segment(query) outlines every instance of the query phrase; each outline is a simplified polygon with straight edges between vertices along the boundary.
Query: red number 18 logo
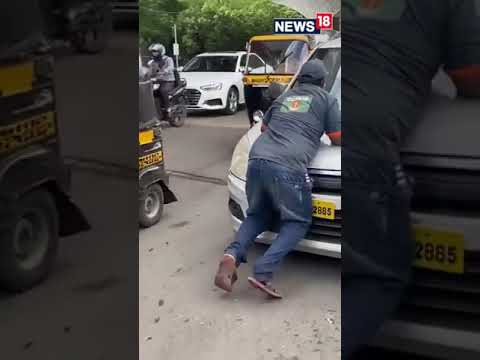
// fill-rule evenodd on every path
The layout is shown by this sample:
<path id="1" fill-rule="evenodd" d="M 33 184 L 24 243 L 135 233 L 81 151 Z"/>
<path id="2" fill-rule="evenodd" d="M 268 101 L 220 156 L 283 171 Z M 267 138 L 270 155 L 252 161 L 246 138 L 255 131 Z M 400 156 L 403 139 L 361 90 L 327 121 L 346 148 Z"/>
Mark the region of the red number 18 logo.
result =
<path id="1" fill-rule="evenodd" d="M 317 29 L 322 30 L 333 30 L 333 13 L 317 13 L 316 22 Z"/>

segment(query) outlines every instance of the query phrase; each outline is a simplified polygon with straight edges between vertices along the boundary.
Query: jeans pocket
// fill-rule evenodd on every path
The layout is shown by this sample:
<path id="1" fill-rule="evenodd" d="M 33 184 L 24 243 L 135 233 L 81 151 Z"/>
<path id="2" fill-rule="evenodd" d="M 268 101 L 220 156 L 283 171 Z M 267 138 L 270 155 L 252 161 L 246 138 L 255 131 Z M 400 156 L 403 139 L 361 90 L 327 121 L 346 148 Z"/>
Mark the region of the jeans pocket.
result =
<path id="1" fill-rule="evenodd" d="M 279 181 L 278 186 L 278 205 L 282 221 L 292 221 L 307 222 L 311 221 L 312 206 L 311 199 L 311 191 L 308 184 L 304 181 Z"/>

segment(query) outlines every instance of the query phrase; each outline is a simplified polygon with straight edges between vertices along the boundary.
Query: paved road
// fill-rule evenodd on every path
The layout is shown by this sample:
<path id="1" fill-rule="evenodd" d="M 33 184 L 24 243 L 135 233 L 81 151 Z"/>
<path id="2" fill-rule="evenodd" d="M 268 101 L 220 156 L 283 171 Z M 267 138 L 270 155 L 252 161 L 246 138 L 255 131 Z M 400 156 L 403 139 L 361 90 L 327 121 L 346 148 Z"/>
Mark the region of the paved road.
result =
<path id="1" fill-rule="evenodd" d="M 244 266 L 240 272 L 240 279 L 234 293 L 229 296 L 214 288 L 212 277 L 223 249 L 233 236 L 227 208 L 227 186 L 174 176 L 172 180 L 172 187 L 181 200 L 167 207 L 165 216 L 158 225 L 140 232 L 139 260 L 140 267 L 140 355 L 142 359 L 182 360 L 186 359 L 211 360 L 224 359 L 227 353 L 232 360 L 249 359 L 303 359 L 340 359 L 340 264 L 336 261 L 297 253 L 288 258 L 277 284 L 285 293 L 287 299 L 277 302 L 269 301 L 248 286 L 246 280 L 250 267 Z M 234 145 L 247 129 L 248 120 L 244 111 L 232 117 L 222 117 L 211 114 L 190 117 L 186 126 L 179 129 L 165 129 L 166 160 L 168 169 L 225 180 Z M 251 259 L 255 258 L 265 247 L 259 245 L 252 251 Z"/>
<path id="2" fill-rule="evenodd" d="M 138 127 L 138 89 L 136 85 L 138 81 L 138 67 L 131 68 L 139 62 L 135 55 L 138 50 L 138 38 L 135 34 L 125 33 L 119 33 L 112 39 L 108 51 L 95 56 L 85 55 L 73 55 L 68 50 L 63 54 L 58 54 L 56 64 L 56 86 L 58 106 L 57 111 L 61 119 L 60 130 L 63 141 L 63 152 L 65 156 L 79 158 L 90 161 L 108 163 L 136 169 L 137 163 L 137 153 L 127 149 L 137 149 L 137 137 L 131 135 Z"/>
<path id="3" fill-rule="evenodd" d="M 277 284 L 287 297 L 279 302 L 269 301 L 248 286 L 245 280 L 251 269 L 243 265 L 234 294 L 225 294 L 214 287 L 212 279 L 224 247 L 233 237 L 227 206 L 228 192 L 224 184 L 234 146 L 248 128 L 247 114 L 243 111 L 233 116 L 221 116 L 211 113 L 190 116 L 184 128 L 166 128 L 164 132 L 167 168 L 181 175 L 171 177 L 171 186 L 181 200 L 167 207 L 164 217 L 158 225 L 140 232 L 139 256 L 140 334 L 140 359 L 182 360 L 194 358 L 198 360 L 223 360 L 226 353 L 231 360 L 258 359 L 271 360 L 327 360 L 340 359 L 340 325 L 341 321 L 340 298 L 340 263 L 336 260 L 296 253 L 288 257 Z M 379 360 L 432 360 L 405 354 L 369 349 L 358 359 Z M 263 245 L 256 245 L 250 255 L 252 260 L 266 249 Z"/>

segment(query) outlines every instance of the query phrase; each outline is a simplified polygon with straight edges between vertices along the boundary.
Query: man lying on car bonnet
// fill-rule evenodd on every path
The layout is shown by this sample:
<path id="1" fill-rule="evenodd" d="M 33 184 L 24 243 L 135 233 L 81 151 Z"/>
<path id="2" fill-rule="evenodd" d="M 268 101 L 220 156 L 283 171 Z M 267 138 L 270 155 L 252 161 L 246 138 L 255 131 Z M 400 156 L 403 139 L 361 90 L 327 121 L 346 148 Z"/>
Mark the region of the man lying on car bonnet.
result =
<path id="1" fill-rule="evenodd" d="M 320 147 L 322 135 L 326 133 L 334 144 L 341 144 L 341 117 L 337 99 L 324 89 L 326 77 L 328 73 L 322 61 L 313 59 L 304 64 L 298 77 L 297 86 L 287 91 L 277 99 L 266 113 L 262 127 L 262 133 L 254 143 L 250 152 L 247 174 L 246 190 L 248 202 L 247 216 L 240 227 L 235 240 L 226 249 L 215 279 L 215 285 L 229 292 L 237 278 L 236 267 L 245 262 L 248 250 L 258 235 L 271 228 L 272 223 L 279 220 L 279 235 L 263 256 L 256 260 L 253 276 L 248 278 L 250 284 L 274 298 L 281 298 L 280 293 L 272 287 L 271 283 L 283 260 L 305 236 L 310 226 L 312 217 L 312 184 L 307 172 L 308 166 Z"/>

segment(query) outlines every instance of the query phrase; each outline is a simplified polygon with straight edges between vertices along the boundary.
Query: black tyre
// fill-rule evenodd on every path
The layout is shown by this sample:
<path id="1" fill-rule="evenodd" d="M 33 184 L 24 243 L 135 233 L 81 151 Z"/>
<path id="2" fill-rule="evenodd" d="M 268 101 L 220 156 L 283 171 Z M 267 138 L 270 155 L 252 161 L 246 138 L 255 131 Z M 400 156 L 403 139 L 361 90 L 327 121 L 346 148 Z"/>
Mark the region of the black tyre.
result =
<path id="1" fill-rule="evenodd" d="M 162 187 L 158 184 L 151 184 L 146 190 L 139 202 L 139 222 L 141 226 L 146 228 L 155 225 L 160 219 L 163 213 L 164 205 L 164 196 Z"/>
<path id="2" fill-rule="evenodd" d="M 227 95 L 227 103 L 224 112 L 227 115 L 231 115 L 235 114 L 238 110 L 239 106 L 239 94 L 237 89 L 233 87 L 231 87 Z"/>
<path id="3" fill-rule="evenodd" d="M 0 232 L 0 287 L 6 290 L 14 292 L 21 292 L 29 289 L 43 280 L 47 277 L 55 261 L 58 248 L 59 233 L 58 228 L 58 214 L 54 199 L 48 191 L 38 190 L 25 195 L 16 203 L 11 226 Z"/>
<path id="4" fill-rule="evenodd" d="M 186 102 L 184 98 L 180 98 L 178 101 L 177 110 L 170 115 L 169 122 L 172 127 L 182 127 L 185 123 L 187 115 L 186 104 Z"/>
<path id="5" fill-rule="evenodd" d="M 103 51 L 107 46 L 113 30 L 112 10 L 110 6 L 107 6 L 105 10 L 102 22 L 94 25 L 87 31 L 74 34 L 72 41 L 73 46 L 78 52 L 85 53 L 95 54 Z"/>

